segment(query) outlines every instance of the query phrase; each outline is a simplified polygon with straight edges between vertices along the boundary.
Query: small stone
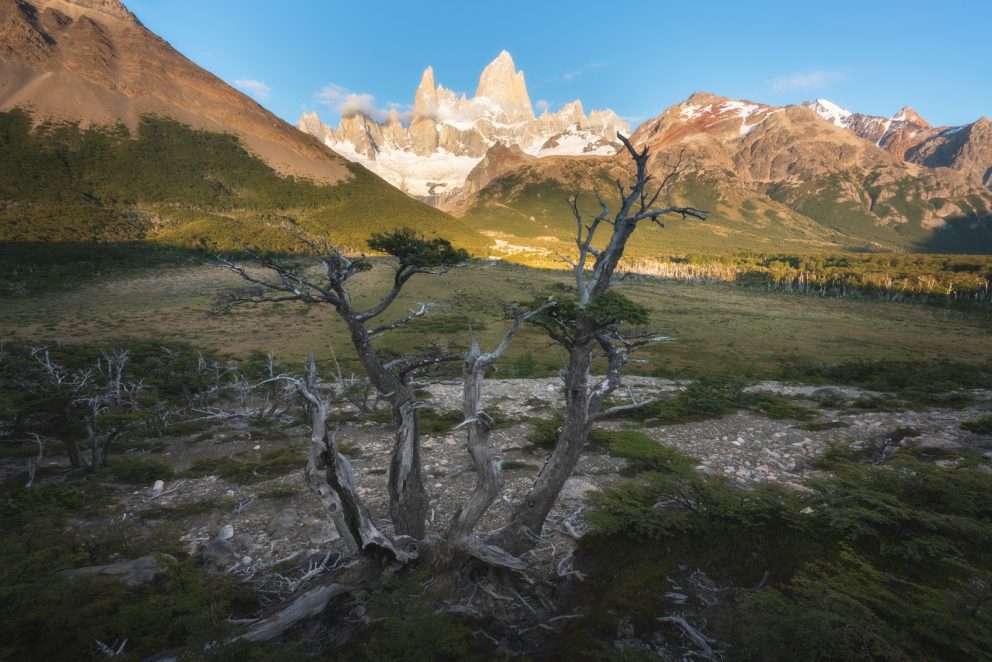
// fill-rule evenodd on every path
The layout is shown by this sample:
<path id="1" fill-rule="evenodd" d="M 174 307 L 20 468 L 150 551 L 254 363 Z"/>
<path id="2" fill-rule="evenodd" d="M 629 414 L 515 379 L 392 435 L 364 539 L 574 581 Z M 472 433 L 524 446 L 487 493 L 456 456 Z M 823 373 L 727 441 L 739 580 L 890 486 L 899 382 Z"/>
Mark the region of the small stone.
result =
<path id="1" fill-rule="evenodd" d="M 252 561 L 253 560 L 251 556 L 246 555 L 242 557 L 240 561 L 241 565 L 246 567 L 251 565 Z"/>
<path id="2" fill-rule="evenodd" d="M 152 487 L 152 491 L 153 495 L 158 496 L 163 492 L 165 483 L 160 479 L 155 481 Z"/>
<path id="3" fill-rule="evenodd" d="M 259 444 L 255 444 L 257 445 L 253 446 L 253 450 L 257 450 L 256 451 L 261 449 L 261 447 Z"/>
<path id="4" fill-rule="evenodd" d="M 224 524 L 218 532 L 215 539 L 222 541 L 228 541 L 234 537 L 234 530 L 233 525 L 229 524 Z"/>
<path id="5" fill-rule="evenodd" d="M 230 489 L 226 491 L 226 496 L 231 497 L 232 497 L 236 494 L 235 493 L 233 489 Z"/>

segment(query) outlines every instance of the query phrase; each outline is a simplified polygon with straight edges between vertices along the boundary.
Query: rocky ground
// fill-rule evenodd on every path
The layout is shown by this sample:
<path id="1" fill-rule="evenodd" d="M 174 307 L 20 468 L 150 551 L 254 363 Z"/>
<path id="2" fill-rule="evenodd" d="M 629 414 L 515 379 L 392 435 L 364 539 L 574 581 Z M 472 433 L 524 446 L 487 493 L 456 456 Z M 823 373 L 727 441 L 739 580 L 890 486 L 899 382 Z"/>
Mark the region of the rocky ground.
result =
<path id="1" fill-rule="evenodd" d="M 104 535 L 107 527 L 129 522 L 148 532 L 167 522 L 180 537 L 188 553 L 199 554 L 216 567 L 246 579 L 275 600 L 302 587 L 323 568 L 342 561 L 338 536 L 305 484 L 302 470 L 307 448 L 307 429 L 299 425 L 281 429 L 261 429 L 242 422 L 220 424 L 194 435 L 135 441 L 123 456 L 151 458 L 175 467 L 178 477 L 197 460 L 216 458 L 259 459 L 276 447 L 299 453 L 299 467 L 266 480 L 233 480 L 214 475 L 178 478 L 142 486 L 129 486 L 104 479 L 116 500 L 105 517 L 71 522 L 80 534 Z M 817 473 L 813 460 L 829 445 L 874 442 L 910 429 L 912 444 L 949 449 L 976 447 L 990 466 L 992 462 L 992 439 L 960 429 L 961 422 L 982 418 L 992 412 L 992 391 L 974 391 L 971 405 L 960 409 L 878 411 L 853 408 L 851 402 L 883 396 L 853 388 L 793 386 L 771 382 L 754 385 L 750 389 L 778 393 L 819 413 L 812 421 L 778 420 L 744 410 L 720 418 L 665 426 L 619 419 L 605 421 L 604 429 L 635 428 L 664 445 L 673 446 L 699 459 L 698 471 L 725 475 L 743 487 L 773 480 L 802 491 L 804 479 Z M 547 454 L 528 440 L 535 420 L 550 417 L 562 404 L 560 384 L 556 379 L 493 380 L 486 382 L 486 409 L 505 422 L 492 435 L 504 466 L 505 482 L 502 500 L 493 505 L 483 528 L 495 528 L 506 518 L 511 504 L 525 495 Z M 550 571 L 567 562 L 584 525 L 580 516 L 590 492 L 622 481 L 625 461 L 591 446 L 563 491 L 545 532 L 546 541 L 529 554 L 529 563 Z M 475 484 L 460 430 L 424 436 L 423 457 L 433 528 L 441 530 Z M 386 424 L 370 422 L 341 423 L 337 439 L 350 450 L 359 490 L 382 527 L 388 531 L 386 482 L 392 434 Z M 629 377 L 628 393 L 639 400 L 672 393 L 684 386 L 669 380 Z M 448 412 L 461 406 L 460 384 L 430 386 L 430 401 L 436 412 Z M 113 566 L 106 573 L 150 578 L 155 572 L 144 561 L 135 567 Z M 50 476 L 64 459 L 53 455 L 46 470 Z M 8 476 L 23 465 L 11 459 L 3 470 Z"/>

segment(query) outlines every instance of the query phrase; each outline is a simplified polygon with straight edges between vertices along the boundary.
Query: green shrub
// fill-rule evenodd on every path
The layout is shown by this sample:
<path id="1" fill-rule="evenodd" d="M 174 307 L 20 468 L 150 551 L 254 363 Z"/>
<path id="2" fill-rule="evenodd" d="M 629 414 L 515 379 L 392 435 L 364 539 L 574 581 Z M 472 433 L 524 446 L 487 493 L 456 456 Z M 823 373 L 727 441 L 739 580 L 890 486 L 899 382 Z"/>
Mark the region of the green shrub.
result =
<path id="1" fill-rule="evenodd" d="M 167 480 L 173 477 L 174 473 L 173 467 L 162 462 L 135 457 L 131 455 L 126 455 L 111 458 L 104 472 L 114 479 L 122 482 L 142 485 L 146 484 L 150 486 L 157 479 Z"/>
<path id="2" fill-rule="evenodd" d="M 618 431 L 598 429 L 592 429 L 589 439 L 590 444 L 600 446 L 611 455 L 628 460 L 629 470 L 633 472 L 652 471 L 675 472 L 698 464 L 693 458 L 674 448 L 663 445 L 639 431 L 631 430 L 622 430 Z"/>
<path id="3" fill-rule="evenodd" d="M 302 470 L 306 460 L 305 451 L 300 447 L 286 446 L 260 455 L 255 459 L 239 459 L 231 457 L 203 458 L 196 460 L 184 474 L 189 477 L 199 477 L 214 475 L 239 484 L 250 484 L 282 476 L 297 470 Z"/>
<path id="4" fill-rule="evenodd" d="M 559 413 L 547 419 L 536 419 L 533 423 L 533 428 L 527 438 L 535 447 L 543 449 L 553 449 L 558 442 L 560 431 L 563 421 L 563 416 Z"/>
<path id="5" fill-rule="evenodd" d="M 572 635 L 612 641 L 619 620 L 629 621 L 642 636 L 658 629 L 653 616 L 682 608 L 665 598 L 681 568 L 699 569 L 722 588 L 720 602 L 707 611 L 708 633 L 731 646 L 735 660 L 921 659 L 981 659 L 992 646 L 992 610 L 988 609 L 988 588 L 992 583 L 992 476 L 966 463 L 947 469 L 919 459 L 920 453 L 898 453 L 884 468 L 871 465 L 860 451 L 833 449 L 824 455 L 832 475 L 810 482 L 811 492 L 800 494 L 769 483 L 744 491 L 721 477 L 701 477 L 687 468 L 667 473 L 651 472 L 594 496 L 596 508 L 587 515 L 594 531 L 579 542 L 578 567 L 589 575 L 586 581 L 576 585 L 573 605 L 596 604 L 598 608 L 570 626 Z M 768 584 L 760 590 L 749 590 L 765 576 Z"/>
<path id="6" fill-rule="evenodd" d="M 972 421 L 965 421 L 960 424 L 961 429 L 983 435 L 992 435 L 992 416 L 988 416 Z"/>

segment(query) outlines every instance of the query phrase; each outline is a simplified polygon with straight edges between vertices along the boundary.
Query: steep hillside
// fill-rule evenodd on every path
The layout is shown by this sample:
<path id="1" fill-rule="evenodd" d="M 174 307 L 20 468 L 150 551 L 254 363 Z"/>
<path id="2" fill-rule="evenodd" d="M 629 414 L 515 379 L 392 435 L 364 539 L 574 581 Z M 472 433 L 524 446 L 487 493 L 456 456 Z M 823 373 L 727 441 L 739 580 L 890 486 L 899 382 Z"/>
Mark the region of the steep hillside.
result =
<path id="1" fill-rule="evenodd" d="M 118 0 L 0 0 L 0 241 L 113 241 L 146 239 L 189 247 L 236 248 L 245 243 L 268 248 L 286 247 L 288 238 L 277 226 L 291 222 L 316 230 L 333 230 L 340 239 L 360 247 L 370 231 L 408 224 L 428 233 L 443 233 L 473 250 L 484 251 L 485 241 L 446 215 L 408 197 L 370 173 L 338 156 L 316 139 L 294 128 L 211 74 L 196 66 L 147 29 Z"/>

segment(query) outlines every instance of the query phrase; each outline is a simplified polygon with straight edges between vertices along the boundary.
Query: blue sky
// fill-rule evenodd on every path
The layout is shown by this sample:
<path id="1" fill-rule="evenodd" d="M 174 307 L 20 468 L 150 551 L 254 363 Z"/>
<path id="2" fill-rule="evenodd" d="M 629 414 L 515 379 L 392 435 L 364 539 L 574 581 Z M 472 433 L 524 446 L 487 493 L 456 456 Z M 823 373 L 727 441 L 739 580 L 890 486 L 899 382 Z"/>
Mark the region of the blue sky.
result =
<path id="1" fill-rule="evenodd" d="M 343 99 L 380 108 L 409 105 L 424 68 L 432 64 L 439 84 L 473 95 L 482 68 L 505 48 L 525 73 L 532 101 L 544 100 L 554 110 L 575 97 L 588 109 L 610 107 L 635 125 L 699 90 L 771 104 L 795 103 L 821 96 L 855 111 L 892 116 L 902 105 L 911 105 L 933 124 L 963 124 L 992 113 L 992 67 L 989 60 L 992 2 L 973 0 L 879 2 L 875 0 L 814 2 L 687 2 L 535 1 L 463 2 L 271 0 L 124 0 L 131 10 L 150 28 L 199 65 L 248 92 L 275 113 L 294 124 L 303 110 L 316 110 L 324 120 L 336 125 Z"/>

